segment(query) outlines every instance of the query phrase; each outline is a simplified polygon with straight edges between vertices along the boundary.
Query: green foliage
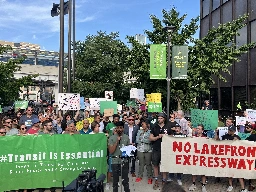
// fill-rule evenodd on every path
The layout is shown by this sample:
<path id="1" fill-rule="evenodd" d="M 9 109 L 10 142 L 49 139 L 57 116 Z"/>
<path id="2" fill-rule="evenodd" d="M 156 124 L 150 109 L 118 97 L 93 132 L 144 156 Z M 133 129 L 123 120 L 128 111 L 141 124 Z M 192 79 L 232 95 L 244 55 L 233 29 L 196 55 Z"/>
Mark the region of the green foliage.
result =
<path id="1" fill-rule="evenodd" d="M 121 101 L 126 101 L 129 97 L 129 84 L 124 84 L 124 72 L 127 72 L 129 50 L 127 46 L 122 42 L 118 39 L 119 35 L 118 33 L 114 33 L 106 34 L 106 32 L 99 31 L 96 35 L 90 35 L 86 37 L 85 41 L 81 41 L 77 42 L 76 47 L 76 79 L 73 83 L 73 92 L 79 92 L 82 96 L 89 97 L 104 97 L 105 91 L 114 91 L 114 96 L 115 100 Z"/>
<path id="2" fill-rule="evenodd" d="M 228 69 L 233 63 L 239 61 L 239 57 L 250 49 L 255 47 L 254 43 L 238 47 L 234 43 L 234 37 L 238 35 L 238 30 L 242 28 L 247 17 L 246 15 L 226 24 L 223 24 L 216 28 L 212 28 L 204 38 L 200 39 L 193 38 L 199 28 L 198 22 L 200 17 L 191 20 L 189 24 L 183 24 L 184 20 L 187 16 L 186 14 L 180 16 L 180 14 L 174 8 L 169 11 L 164 10 L 162 11 L 163 19 L 161 20 L 154 15 L 150 16 L 153 27 L 153 31 L 147 30 L 145 32 L 151 44 L 167 44 L 168 35 L 164 27 L 167 26 L 175 26 L 176 28 L 171 35 L 171 45 L 180 45 L 189 44 L 189 53 L 188 76 L 187 80 L 171 80 L 171 98 L 173 99 L 171 108 L 176 109 L 181 106 L 185 110 L 194 107 L 194 100 L 201 92 L 208 93 L 212 84 L 214 83 L 213 78 L 213 74 L 222 80 L 227 81 L 223 76 L 223 73 L 230 73 Z M 149 92 L 160 92 L 164 95 L 166 95 L 166 80 L 149 80 L 149 64 L 150 60 L 149 55 L 149 44 L 144 46 L 135 41 L 133 37 L 128 37 L 129 42 L 132 44 L 131 57 L 129 57 L 130 69 L 132 76 L 136 77 L 138 80 L 137 84 Z M 163 97 L 163 101 L 165 101 L 167 97 Z"/>
<path id="3" fill-rule="evenodd" d="M 0 62 L 1 67 L 0 68 L 0 102 L 2 106 L 7 105 L 12 102 L 18 99 L 19 97 L 20 88 L 24 86 L 24 87 L 28 86 L 32 84 L 32 78 L 36 77 L 38 75 L 31 75 L 25 76 L 19 79 L 15 79 L 14 76 L 14 72 L 20 71 L 21 66 L 16 65 L 21 63 L 25 59 L 21 57 L 22 58 L 15 59 L 11 59 L 7 62 Z M 0 45 L 0 54 L 2 54 L 9 50 L 11 50 L 11 47 L 7 47 Z"/>

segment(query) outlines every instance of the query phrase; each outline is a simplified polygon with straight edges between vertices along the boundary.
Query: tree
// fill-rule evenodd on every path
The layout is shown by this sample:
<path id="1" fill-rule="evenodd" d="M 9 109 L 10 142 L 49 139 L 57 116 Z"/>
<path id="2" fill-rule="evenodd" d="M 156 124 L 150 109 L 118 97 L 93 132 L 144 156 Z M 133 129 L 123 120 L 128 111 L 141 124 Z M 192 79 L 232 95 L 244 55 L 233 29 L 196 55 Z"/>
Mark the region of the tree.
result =
<path id="1" fill-rule="evenodd" d="M 235 43 L 234 39 L 236 35 L 239 35 L 238 30 L 245 26 L 244 22 L 247 17 L 246 15 L 225 24 L 220 24 L 217 28 L 213 27 L 203 39 L 196 39 L 194 36 L 199 27 L 199 17 L 191 19 L 190 24 L 183 24 L 184 20 L 187 16 L 186 14 L 180 16 L 180 14 L 174 7 L 170 11 L 162 10 L 163 17 L 162 21 L 154 15 L 150 16 L 153 27 L 153 31 L 147 30 L 145 32 L 151 44 L 158 44 L 167 43 L 168 34 L 164 29 L 165 26 L 175 26 L 176 30 L 171 35 L 171 39 L 172 45 L 189 45 L 188 79 L 184 80 L 171 80 L 171 97 L 178 107 L 172 106 L 173 109 L 182 109 L 186 110 L 194 106 L 194 99 L 202 92 L 209 93 L 211 85 L 214 83 L 213 76 L 214 75 L 224 81 L 226 81 L 222 74 L 225 73 L 230 73 L 228 69 L 233 63 L 239 61 L 239 57 L 250 49 L 255 47 L 255 43 L 248 44 L 238 47 Z M 149 55 L 150 50 L 149 49 L 150 43 L 144 46 L 135 41 L 134 37 L 128 37 L 129 42 L 132 44 L 131 56 L 129 60 L 131 75 L 137 78 L 137 83 L 142 88 L 151 92 L 160 92 L 166 97 L 166 80 L 150 80 L 149 77 L 150 60 Z"/>
<path id="2" fill-rule="evenodd" d="M 15 72 L 20 71 L 21 67 L 17 65 L 21 63 L 22 63 L 24 59 L 23 57 L 19 57 L 21 58 L 13 59 L 9 59 L 8 62 L 0 62 L 1 67 L 0 68 L 0 102 L 2 106 L 4 105 L 8 105 L 12 102 L 19 99 L 19 92 L 21 91 L 20 88 L 24 86 L 25 88 L 33 83 L 32 79 L 37 76 L 35 75 L 28 75 L 21 78 L 17 79 L 14 78 L 14 74 Z M 4 46 L 0 45 L 0 55 L 4 54 L 6 52 L 12 48 L 8 46 Z"/>
<path id="3" fill-rule="evenodd" d="M 80 41 L 76 43 L 76 79 L 73 84 L 73 92 L 78 92 L 82 95 L 86 97 L 96 97 L 100 98 L 104 97 L 104 91 L 114 91 L 114 96 L 115 100 L 124 101 L 129 98 L 129 89 L 126 87 L 130 85 L 124 83 L 124 72 L 127 72 L 127 60 L 129 52 L 128 46 L 126 45 L 118 39 L 119 35 L 118 33 L 114 33 L 106 34 L 106 32 L 99 31 L 96 35 L 90 35 L 86 37 L 85 41 Z"/>

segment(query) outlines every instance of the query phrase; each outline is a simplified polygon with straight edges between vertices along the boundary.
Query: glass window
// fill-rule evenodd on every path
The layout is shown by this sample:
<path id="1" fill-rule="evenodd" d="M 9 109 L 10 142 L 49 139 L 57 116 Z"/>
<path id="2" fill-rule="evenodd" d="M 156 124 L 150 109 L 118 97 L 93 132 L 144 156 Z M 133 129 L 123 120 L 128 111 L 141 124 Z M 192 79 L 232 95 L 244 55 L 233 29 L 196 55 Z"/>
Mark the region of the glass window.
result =
<path id="1" fill-rule="evenodd" d="M 230 0 L 223 0 L 223 4 L 228 1 Z"/>
<path id="2" fill-rule="evenodd" d="M 256 30 L 256 19 L 255 21 L 251 22 L 251 42 L 256 42 L 256 32 L 255 34 Z"/>
<path id="3" fill-rule="evenodd" d="M 256 48 L 252 49 L 250 51 L 250 85 L 254 85 L 256 84 L 256 80 L 255 76 L 256 72 Z"/>
<path id="4" fill-rule="evenodd" d="M 240 35 L 241 36 L 236 36 L 236 44 L 239 46 L 243 46 L 241 45 L 247 44 L 247 26 L 246 26 L 242 28 L 238 31 Z"/>
<path id="5" fill-rule="evenodd" d="M 240 61 L 235 63 L 234 65 L 234 69 L 233 84 L 235 86 L 245 86 L 246 84 L 247 67 L 247 55 L 248 57 L 247 53 L 245 54 L 244 54 L 240 57 L 239 58 Z"/>
<path id="6" fill-rule="evenodd" d="M 221 88 L 221 109 L 225 109 L 230 110 L 232 105 L 232 98 L 231 100 L 232 96 L 231 87 L 229 87 L 223 88 L 225 87 Z"/>
<path id="7" fill-rule="evenodd" d="M 227 2 L 224 6 L 223 4 L 223 23 L 226 23 L 232 21 L 232 1 Z"/>
<path id="8" fill-rule="evenodd" d="M 208 16 L 204 18 L 201 23 L 202 26 L 200 27 L 201 33 L 201 38 L 202 38 L 207 35 L 207 34 L 209 30 L 209 16 Z"/>
<path id="9" fill-rule="evenodd" d="M 234 87 L 234 109 L 238 108 L 236 106 L 238 105 L 239 101 L 243 109 L 245 106 L 245 101 L 247 100 L 246 95 L 246 87 L 244 86 L 240 86 L 242 87 Z"/>
<path id="10" fill-rule="evenodd" d="M 249 14 L 250 20 L 252 20 L 256 19 L 256 1 L 254 0 L 249 0 L 249 10 L 248 11 L 250 15 Z"/>
<path id="11" fill-rule="evenodd" d="M 237 18 L 247 13 L 247 1 L 243 0 L 235 0 L 235 18 Z"/>
<path id="12" fill-rule="evenodd" d="M 220 6 L 220 0 L 212 0 L 212 10 L 214 10 Z"/>
<path id="13" fill-rule="evenodd" d="M 215 10 L 212 14 L 212 26 L 216 27 L 216 29 L 219 25 L 220 21 L 220 9 Z"/>
<path id="14" fill-rule="evenodd" d="M 209 14 L 210 8 L 210 0 L 205 0 L 201 3 L 203 3 L 203 18 Z"/>
<path id="15" fill-rule="evenodd" d="M 250 86 L 250 92 L 249 96 L 250 94 L 250 99 L 251 103 L 256 101 L 256 86 Z"/>

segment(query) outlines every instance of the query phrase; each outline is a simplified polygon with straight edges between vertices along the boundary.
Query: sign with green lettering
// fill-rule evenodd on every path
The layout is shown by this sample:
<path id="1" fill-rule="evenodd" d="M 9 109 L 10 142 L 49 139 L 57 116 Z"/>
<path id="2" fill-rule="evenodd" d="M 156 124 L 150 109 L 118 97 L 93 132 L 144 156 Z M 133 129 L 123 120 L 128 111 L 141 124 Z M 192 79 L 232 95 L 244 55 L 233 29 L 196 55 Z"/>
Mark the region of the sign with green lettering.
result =
<path id="1" fill-rule="evenodd" d="M 245 139 L 251 135 L 252 134 L 248 133 L 240 133 L 239 131 L 238 135 L 241 139 L 242 140 L 247 140 Z"/>
<path id="2" fill-rule="evenodd" d="M 172 79 L 187 79 L 187 75 L 188 59 L 188 46 L 186 45 L 182 45 L 184 46 L 173 46 L 172 49 Z"/>
<path id="3" fill-rule="evenodd" d="M 63 134 L 57 135 L 40 135 L 36 136 L 32 135 L 24 136 L 10 136 L 0 137 L 1 152 L 0 153 L 0 169 L 3 176 L 0 181 L 0 191 L 6 191 L 22 189 L 48 188 L 55 187 L 62 187 L 62 180 L 67 185 L 77 177 L 83 170 L 92 169 L 97 169 L 97 178 L 101 173 L 106 174 L 107 162 L 106 158 L 107 152 L 107 138 L 104 134 L 82 135 L 79 134 L 75 135 Z"/>
<path id="4" fill-rule="evenodd" d="M 152 44 L 150 47 L 150 79 L 166 79 L 166 45 L 164 44 Z"/>
<path id="5" fill-rule="evenodd" d="M 148 102 L 148 112 L 162 112 L 162 103 Z"/>

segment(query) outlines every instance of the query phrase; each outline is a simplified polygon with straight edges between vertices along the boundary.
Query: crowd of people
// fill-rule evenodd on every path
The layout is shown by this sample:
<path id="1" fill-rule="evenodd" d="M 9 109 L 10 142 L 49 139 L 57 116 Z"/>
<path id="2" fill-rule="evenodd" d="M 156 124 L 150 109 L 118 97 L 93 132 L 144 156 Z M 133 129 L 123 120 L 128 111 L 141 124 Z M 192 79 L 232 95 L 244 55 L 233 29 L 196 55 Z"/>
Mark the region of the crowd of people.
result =
<path id="1" fill-rule="evenodd" d="M 200 124 L 194 128 L 189 118 L 186 118 L 182 110 L 171 113 L 168 118 L 165 113 L 148 113 L 145 111 L 137 111 L 133 108 L 125 107 L 124 110 L 110 117 L 106 117 L 98 111 L 86 110 L 82 112 L 78 111 L 73 114 L 67 111 L 64 115 L 60 110 L 57 114 L 54 109 L 49 105 L 45 111 L 39 112 L 35 114 L 32 106 L 28 106 L 26 110 L 9 111 L 7 114 L 2 114 L 1 118 L 0 133 L 1 136 L 38 134 L 93 134 L 104 133 L 108 138 L 108 168 L 106 190 L 110 190 L 110 182 L 112 178 L 113 192 L 117 192 L 122 183 L 125 192 L 129 192 L 129 172 L 137 183 L 141 182 L 145 174 L 149 183 L 154 190 L 158 190 L 168 182 L 168 186 L 176 180 L 178 185 L 182 187 L 182 172 L 177 174 L 169 173 L 160 173 L 161 153 L 161 143 L 163 135 L 178 136 L 195 137 L 199 139 L 203 139 L 208 138 L 209 134 L 204 129 L 204 125 Z M 255 122 L 249 122 L 245 125 L 245 129 L 240 129 L 235 126 L 233 120 L 230 116 L 225 123 L 228 128 L 228 133 L 221 138 L 224 140 L 236 140 L 241 138 L 234 132 L 242 130 L 247 133 L 251 133 L 247 140 L 252 141 L 256 141 Z M 137 149 L 132 158 L 124 159 L 120 158 L 122 154 L 120 147 L 129 145 L 136 146 Z M 206 192 L 207 176 L 200 175 L 202 192 Z M 196 181 L 197 176 L 192 174 L 191 185 L 188 190 L 193 191 L 197 188 Z M 239 178 L 241 188 L 241 192 L 246 192 L 244 178 Z M 228 178 L 228 182 L 227 191 L 233 191 L 232 178 Z M 80 130 L 76 126 L 76 122 L 83 120 L 83 126 Z M 219 140 L 218 129 L 216 129 L 212 139 Z M 249 180 L 249 191 L 254 188 Z M 219 121 L 219 125 L 224 125 L 220 116 Z M 139 162 L 139 167 L 135 169 L 137 159 Z M 122 182 L 119 184 L 119 178 L 121 172 Z M 87 119 L 93 116 L 93 121 L 91 122 Z M 144 166 L 147 170 L 144 175 Z"/>

